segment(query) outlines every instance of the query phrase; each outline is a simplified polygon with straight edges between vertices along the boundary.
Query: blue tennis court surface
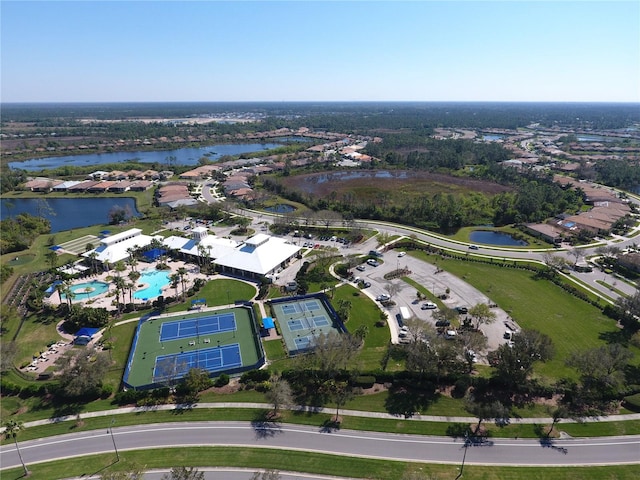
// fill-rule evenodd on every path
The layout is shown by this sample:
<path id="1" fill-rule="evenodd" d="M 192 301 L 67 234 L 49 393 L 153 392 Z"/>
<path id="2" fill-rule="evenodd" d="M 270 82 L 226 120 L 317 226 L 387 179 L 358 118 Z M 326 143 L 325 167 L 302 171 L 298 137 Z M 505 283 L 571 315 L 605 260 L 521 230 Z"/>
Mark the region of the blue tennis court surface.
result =
<path id="1" fill-rule="evenodd" d="M 224 346 L 160 356 L 157 357 L 155 363 L 153 371 L 153 381 L 155 382 L 170 378 L 178 378 L 185 375 L 192 368 L 197 368 L 212 372 L 242 366 L 241 354 L 239 344 L 233 344 Z"/>
<path id="2" fill-rule="evenodd" d="M 185 319 L 172 322 L 167 322 L 162 324 L 160 334 L 160 342 L 196 336 L 236 330 L 236 321 L 234 313 L 224 313 L 226 314 L 214 315 L 190 319 Z"/>

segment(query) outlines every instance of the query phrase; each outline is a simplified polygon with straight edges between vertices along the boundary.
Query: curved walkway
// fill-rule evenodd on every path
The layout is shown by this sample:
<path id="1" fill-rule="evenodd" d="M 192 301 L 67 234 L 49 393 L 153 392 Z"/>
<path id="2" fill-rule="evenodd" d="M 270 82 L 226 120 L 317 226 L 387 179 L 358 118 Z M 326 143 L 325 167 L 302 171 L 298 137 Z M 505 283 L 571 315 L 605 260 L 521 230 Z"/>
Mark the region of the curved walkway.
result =
<path id="1" fill-rule="evenodd" d="M 201 403 L 185 405 L 169 404 L 146 407 L 126 407 L 109 410 L 97 411 L 33 421 L 24 423 L 25 428 L 54 424 L 66 421 L 76 421 L 80 418 L 85 419 L 124 414 L 158 411 L 169 411 L 185 409 L 229 409 L 233 408 L 252 409 L 271 409 L 273 405 L 266 403 L 242 402 L 221 402 L 219 403 Z M 478 419 L 474 417 L 446 416 L 437 416 L 416 414 L 408 418 L 383 412 L 373 412 L 356 410 L 340 409 L 341 416 L 347 416 L 396 420 L 400 418 L 411 421 L 459 423 L 476 423 Z M 617 421 L 640 420 L 640 413 L 619 415 L 590 417 L 584 417 L 577 419 L 562 419 L 562 423 L 613 422 Z M 510 418 L 510 424 L 529 424 L 552 423 L 552 417 L 539 417 L 537 418 Z M 330 408 L 307 406 L 293 406 L 288 410 L 317 413 L 334 414 L 336 408 Z M 4 427 L 1 427 L 0 432 L 4 431 Z"/>

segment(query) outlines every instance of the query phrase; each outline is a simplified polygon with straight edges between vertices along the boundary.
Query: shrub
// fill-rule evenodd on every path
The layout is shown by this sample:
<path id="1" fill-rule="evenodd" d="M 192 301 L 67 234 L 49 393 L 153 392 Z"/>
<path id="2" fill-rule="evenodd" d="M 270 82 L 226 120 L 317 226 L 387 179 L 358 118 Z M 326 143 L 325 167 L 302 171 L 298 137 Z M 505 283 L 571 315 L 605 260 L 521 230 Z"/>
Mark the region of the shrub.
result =
<path id="1" fill-rule="evenodd" d="M 470 378 L 466 376 L 463 376 L 456 381 L 453 389 L 451 394 L 453 398 L 463 398 L 471 384 L 472 383 Z"/>
<path id="2" fill-rule="evenodd" d="M 258 370 L 254 369 L 246 372 L 241 376 L 240 383 L 246 384 L 251 383 L 255 383 L 267 381 L 270 377 L 270 373 L 266 370 Z"/>
<path id="3" fill-rule="evenodd" d="M 100 396 L 103 399 L 109 398 L 113 393 L 114 389 L 112 385 L 108 384 L 104 384 L 101 389 Z"/>
<path id="4" fill-rule="evenodd" d="M 372 388 L 376 380 L 376 376 L 358 376 L 353 380 L 353 385 L 357 387 L 364 388 L 362 389 Z"/>
<path id="5" fill-rule="evenodd" d="M 3 396 L 6 395 L 19 395 L 21 391 L 21 387 L 11 382 L 7 381 L 3 379 L 0 383 L 0 391 Z"/>
<path id="6" fill-rule="evenodd" d="M 216 387 L 222 387 L 228 385 L 230 381 L 230 376 L 224 373 L 217 377 L 214 383 L 215 388 Z"/>
<path id="7" fill-rule="evenodd" d="M 640 411 L 640 393 L 624 397 L 624 401 L 625 407 L 629 409 L 629 410 Z"/>
<path id="8" fill-rule="evenodd" d="M 36 397 L 39 393 L 40 386 L 35 384 L 30 384 L 28 385 L 27 385 L 21 389 L 19 394 L 21 398 Z"/>

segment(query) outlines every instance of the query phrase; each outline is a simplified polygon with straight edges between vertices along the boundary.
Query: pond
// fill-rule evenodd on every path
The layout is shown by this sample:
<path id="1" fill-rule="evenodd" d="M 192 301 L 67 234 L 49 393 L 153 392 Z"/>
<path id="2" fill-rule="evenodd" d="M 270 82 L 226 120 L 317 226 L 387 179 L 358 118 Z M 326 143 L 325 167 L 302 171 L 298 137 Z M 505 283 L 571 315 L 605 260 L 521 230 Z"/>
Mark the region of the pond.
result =
<path id="1" fill-rule="evenodd" d="M 478 230 L 471 232 L 469 237 L 471 242 L 483 244 L 502 246 L 525 246 L 529 244 L 526 241 L 517 239 L 507 233 L 484 230 Z"/>
<path id="2" fill-rule="evenodd" d="M 268 212 L 275 213 L 291 213 L 295 211 L 297 209 L 293 206 L 288 204 L 276 204 L 276 205 L 269 207 L 265 207 L 264 210 Z"/>
<path id="3" fill-rule="evenodd" d="M 42 198 L 20 198 L 0 199 L 0 218 L 5 219 L 24 213 L 45 218 L 51 222 L 51 233 L 97 225 L 109 224 L 109 211 L 116 206 L 130 210 L 134 215 L 139 216 L 134 199 L 129 197 L 87 198 L 63 198 L 47 197 L 46 200 Z"/>
<path id="4" fill-rule="evenodd" d="M 282 146 L 282 143 L 249 143 L 247 144 L 223 144 L 194 148 L 185 148 L 172 150 L 160 151 L 116 152 L 41 158 L 8 163 L 9 167 L 23 169 L 28 171 L 57 168 L 67 166 L 81 166 L 111 164 L 133 161 L 145 163 L 152 163 L 167 164 L 168 169 L 168 158 L 173 157 L 172 163 L 176 165 L 197 165 L 200 158 L 205 157 L 212 162 L 224 156 L 231 156 L 274 149 Z"/>
<path id="5" fill-rule="evenodd" d="M 504 139 L 502 135 L 492 134 L 486 134 L 482 136 L 482 139 L 486 141 L 496 141 Z"/>

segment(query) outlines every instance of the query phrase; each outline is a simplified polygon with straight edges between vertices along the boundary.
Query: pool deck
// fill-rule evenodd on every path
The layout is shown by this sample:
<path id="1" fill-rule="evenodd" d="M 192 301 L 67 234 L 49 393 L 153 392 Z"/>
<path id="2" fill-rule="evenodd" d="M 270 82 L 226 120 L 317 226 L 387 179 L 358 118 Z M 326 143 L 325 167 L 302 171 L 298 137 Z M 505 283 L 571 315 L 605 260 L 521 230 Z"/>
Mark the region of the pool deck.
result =
<path id="1" fill-rule="evenodd" d="M 97 308 L 103 307 L 109 309 L 116 308 L 113 304 L 115 297 L 115 286 L 111 280 L 115 275 L 115 271 L 108 271 L 86 277 L 79 279 L 72 284 L 80 284 L 92 281 L 101 281 L 109 284 L 108 290 L 103 294 L 93 296 L 88 299 L 86 295 L 78 294 L 72 300 L 74 304 L 80 304 Z M 170 275 L 177 272 L 179 268 L 184 267 L 188 272 L 185 278 L 187 290 L 192 285 L 196 278 L 200 278 L 204 280 L 209 280 L 214 277 L 200 273 L 199 266 L 179 260 L 168 262 L 170 269 L 166 272 Z M 176 296 L 176 289 L 167 284 L 162 290 L 162 295 L 167 296 Z M 139 273 L 147 269 L 155 269 L 155 263 L 147 264 L 139 262 L 136 269 Z M 53 305 L 58 305 L 61 303 L 59 294 L 55 292 L 46 300 Z M 138 279 L 136 291 L 135 289 L 133 293 L 138 290 L 142 290 L 149 285 L 145 283 L 141 283 Z M 127 270 L 119 275 L 129 281 L 128 276 L 131 271 L 131 267 L 127 266 Z M 132 302 L 138 304 L 143 304 L 147 302 L 133 297 Z M 125 297 L 127 303 L 129 300 L 129 292 L 126 290 Z M 178 296 L 182 291 L 182 286 L 178 285 Z M 153 301 L 157 297 L 150 297 L 147 301 Z M 65 298 L 61 301 L 66 302 Z"/>

